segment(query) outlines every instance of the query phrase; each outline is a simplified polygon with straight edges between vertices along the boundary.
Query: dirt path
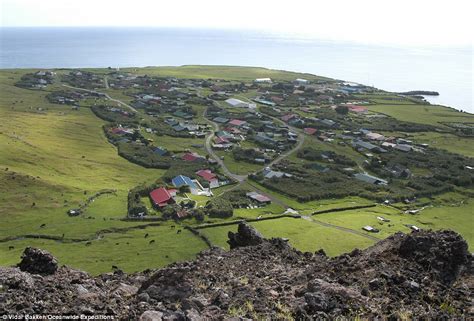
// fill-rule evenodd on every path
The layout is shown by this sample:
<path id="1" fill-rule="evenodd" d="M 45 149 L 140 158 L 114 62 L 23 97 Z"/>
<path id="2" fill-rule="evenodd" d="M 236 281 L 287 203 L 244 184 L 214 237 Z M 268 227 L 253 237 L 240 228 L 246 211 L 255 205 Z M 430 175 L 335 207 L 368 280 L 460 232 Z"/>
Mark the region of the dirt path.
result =
<path id="1" fill-rule="evenodd" d="M 302 216 L 302 218 L 308 221 L 322 226 L 327 227 L 333 228 L 341 231 L 357 235 L 367 238 L 374 241 L 380 241 L 381 239 L 371 235 L 368 235 L 360 231 L 332 224 L 320 221 L 315 219 L 310 216 Z"/>

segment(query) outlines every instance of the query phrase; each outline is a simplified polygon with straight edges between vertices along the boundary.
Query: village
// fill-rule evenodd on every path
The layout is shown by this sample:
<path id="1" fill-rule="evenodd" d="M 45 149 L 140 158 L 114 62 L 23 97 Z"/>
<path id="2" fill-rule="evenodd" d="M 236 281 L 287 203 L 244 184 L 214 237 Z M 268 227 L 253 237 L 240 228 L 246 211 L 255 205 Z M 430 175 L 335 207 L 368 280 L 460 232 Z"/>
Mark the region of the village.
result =
<path id="1" fill-rule="evenodd" d="M 356 195 L 386 205 L 403 201 L 407 206 L 406 212 L 413 215 L 420 210 L 409 206 L 419 198 L 451 190 L 456 186 L 463 186 L 473 175 L 467 160 L 410 139 L 410 133 L 434 129 L 428 125 L 400 121 L 369 109 L 370 101 L 363 98 L 378 92 L 375 88 L 353 83 L 331 80 L 312 80 L 297 78 L 291 81 L 279 81 L 268 78 L 259 78 L 246 82 L 212 79 L 186 79 L 140 75 L 113 69 L 102 76 L 89 71 L 73 70 L 60 76 L 51 71 L 41 71 L 23 76 L 17 86 L 43 91 L 57 82 L 68 84 L 47 94 L 48 102 L 70 106 L 72 111 L 88 106 L 97 117 L 104 120 L 104 133 L 110 143 L 116 146 L 118 154 L 129 161 L 144 167 L 166 170 L 165 176 L 157 178 L 154 184 L 131 189 L 128 196 L 128 219 L 143 220 L 159 220 L 195 218 L 202 221 L 205 216 L 220 218 L 231 217 L 235 208 L 262 208 L 278 200 L 278 194 L 303 202 L 352 196 Z M 127 99 L 112 100 L 109 93 L 118 92 Z M 376 234 L 380 229 L 367 225 L 360 228 Z M 390 221 L 382 217 L 376 217 L 381 223 Z M 443 165 L 445 161 L 455 164 L 447 168 Z M 401 101 L 415 98 L 398 96 Z M 428 166 L 425 161 L 428 157 L 433 161 Z M 429 175 L 417 174 L 429 171 Z M 420 229 L 413 225 L 412 230 Z"/>

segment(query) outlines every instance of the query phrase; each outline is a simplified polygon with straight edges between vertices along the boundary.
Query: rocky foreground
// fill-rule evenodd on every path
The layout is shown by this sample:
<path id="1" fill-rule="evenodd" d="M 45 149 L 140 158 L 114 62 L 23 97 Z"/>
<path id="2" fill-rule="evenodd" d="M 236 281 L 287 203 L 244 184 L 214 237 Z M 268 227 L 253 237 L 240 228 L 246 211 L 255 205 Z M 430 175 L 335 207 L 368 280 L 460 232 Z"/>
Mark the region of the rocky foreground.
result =
<path id="1" fill-rule="evenodd" d="M 65 266 L 59 267 L 56 259 L 46 252 L 38 249 L 27 248 L 18 267 L 0 268 L 0 315 L 16 314 L 95 315 L 113 315 L 116 319 L 131 320 L 148 320 L 271 319 L 332 319 L 338 316 L 371 318 L 382 315 L 392 319 L 474 317 L 473 292 L 474 285 L 472 257 L 464 240 L 453 231 L 419 232 L 408 235 L 397 234 L 363 251 L 358 250 L 333 258 L 327 258 L 322 250 L 316 253 L 303 253 L 294 249 L 283 239 L 265 239 L 250 226 L 241 223 L 238 233 L 229 235 L 230 251 L 215 248 L 204 251 L 193 261 L 174 264 L 162 269 L 127 275 L 119 270 L 93 278 L 86 273 Z"/>

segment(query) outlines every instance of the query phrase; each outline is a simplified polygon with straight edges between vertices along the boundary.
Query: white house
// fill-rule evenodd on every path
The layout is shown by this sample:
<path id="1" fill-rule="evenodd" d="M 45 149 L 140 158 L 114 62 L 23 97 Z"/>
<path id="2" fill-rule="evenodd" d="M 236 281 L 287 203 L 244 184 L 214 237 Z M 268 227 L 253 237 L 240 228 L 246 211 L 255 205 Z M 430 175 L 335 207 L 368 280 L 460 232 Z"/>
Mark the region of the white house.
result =
<path id="1" fill-rule="evenodd" d="M 294 82 L 295 85 L 307 85 L 309 84 L 309 80 L 308 80 L 301 78 L 297 78 Z"/>
<path id="2" fill-rule="evenodd" d="M 232 107 L 237 108 L 256 108 L 256 104 L 254 103 L 248 103 L 235 98 L 230 98 L 226 100 L 226 103 Z"/>
<path id="3" fill-rule="evenodd" d="M 253 82 L 258 83 L 272 83 L 272 82 L 271 78 L 258 78 Z"/>

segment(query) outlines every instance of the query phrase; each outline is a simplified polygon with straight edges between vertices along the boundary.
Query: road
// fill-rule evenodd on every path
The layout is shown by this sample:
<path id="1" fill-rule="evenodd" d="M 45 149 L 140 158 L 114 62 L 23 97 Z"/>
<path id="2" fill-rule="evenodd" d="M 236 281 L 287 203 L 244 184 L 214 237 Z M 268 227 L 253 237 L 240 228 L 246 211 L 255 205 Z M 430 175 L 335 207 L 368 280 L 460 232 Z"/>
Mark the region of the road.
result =
<path id="1" fill-rule="evenodd" d="M 320 221 L 315 219 L 310 216 L 302 216 L 302 218 L 313 223 L 326 227 L 328 227 L 336 229 L 345 232 L 361 236 L 369 239 L 375 241 L 380 241 L 380 239 L 374 236 L 363 233 L 363 232 L 348 228 L 328 223 Z"/>
<path id="2" fill-rule="evenodd" d="M 63 86 L 68 88 L 77 90 L 84 91 L 96 94 L 98 94 L 102 95 L 107 98 L 107 99 L 117 103 L 127 108 L 136 113 L 137 113 L 137 110 L 133 107 L 117 99 L 112 98 L 111 96 L 106 93 L 103 93 L 98 91 L 82 88 L 71 86 L 63 84 Z"/>

